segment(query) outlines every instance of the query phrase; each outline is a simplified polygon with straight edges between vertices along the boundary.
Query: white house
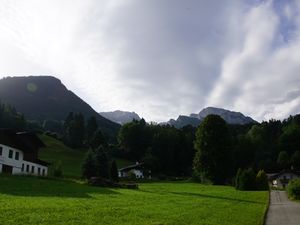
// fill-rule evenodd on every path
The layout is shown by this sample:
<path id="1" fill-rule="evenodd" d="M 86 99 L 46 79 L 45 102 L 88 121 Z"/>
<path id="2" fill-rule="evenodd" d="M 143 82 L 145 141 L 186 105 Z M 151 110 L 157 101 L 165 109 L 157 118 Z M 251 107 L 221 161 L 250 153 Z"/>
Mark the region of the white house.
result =
<path id="1" fill-rule="evenodd" d="M 48 163 L 38 159 L 38 152 L 40 147 L 45 147 L 44 143 L 40 140 L 36 134 L 27 132 L 18 133 L 8 130 L 0 130 L 0 173 L 13 174 L 35 175 L 40 176 L 47 176 L 48 172 Z"/>
<path id="2" fill-rule="evenodd" d="M 282 172 L 271 174 L 267 174 L 269 181 L 273 187 L 278 188 L 285 188 L 288 184 L 290 180 L 295 179 L 300 179 L 300 172 L 298 171 L 280 171 Z"/>
<path id="3" fill-rule="evenodd" d="M 121 179 L 122 177 L 125 178 L 130 176 L 130 174 L 134 174 L 135 178 L 138 179 L 142 179 L 144 178 L 143 167 L 142 168 L 143 163 L 136 162 L 136 164 L 132 165 L 119 169 L 118 174 L 118 175 Z"/>

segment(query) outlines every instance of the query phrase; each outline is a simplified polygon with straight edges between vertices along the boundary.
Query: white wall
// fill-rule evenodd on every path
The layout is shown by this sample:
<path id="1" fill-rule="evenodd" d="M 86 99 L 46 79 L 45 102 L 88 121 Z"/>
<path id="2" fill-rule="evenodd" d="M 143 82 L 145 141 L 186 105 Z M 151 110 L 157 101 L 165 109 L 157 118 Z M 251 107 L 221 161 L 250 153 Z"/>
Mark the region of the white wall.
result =
<path id="1" fill-rule="evenodd" d="M 21 171 L 21 168 L 23 160 L 23 152 L 17 149 L 1 144 L 0 145 L 2 148 L 2 154 L 0 162 L 1 163 L 11 166 L 13 166 L 15 169 L 16 167 L 15 171 L 18 171 L 18 167 Z M 9 151 L 12 150 L 13 152 L 12 158 L 9 158 Z M 15 159 L 17 151 L 19 154 L 19 159 L 17 160 Z M 14 168 L 13 170 L 13 174 L 14 174 Z"/>
<path id="2" fill-rule="evenodd" d="M 23 152 L 17 149 L 1 144 L 0 143 L 0 147 L 2 147 L 2 154 L 0 157 L 0 172 L 2 172 L 2 164 L 8 165 L 13 167 L 12 174 L 16 174 L 35 175 L 42 175 L 47 176 L 48 172 L 48 167 L 44 166 L 34 163 L 26 161 L 23 160 L 24 154 L 23 156 Z M 9 158 L 9 150 L 12 150 L 13 152 L 12 158 Z M 17 161 L 16 158 L 16 152 L 19 152 L 19 158 Z M 28 165 L 28 171 L 26 170 Z"/>

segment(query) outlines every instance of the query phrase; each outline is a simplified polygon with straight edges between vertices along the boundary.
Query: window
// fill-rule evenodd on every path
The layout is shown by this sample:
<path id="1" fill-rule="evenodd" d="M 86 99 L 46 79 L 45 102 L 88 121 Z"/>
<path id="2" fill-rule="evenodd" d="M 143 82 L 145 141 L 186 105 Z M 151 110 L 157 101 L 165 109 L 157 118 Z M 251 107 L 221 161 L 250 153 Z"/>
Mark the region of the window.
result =
<path id="1" fill-rule="evenodd" d="M 3 151 L 3 147 L 0 146 L 0 156 L 1 156 Z"/>
<path id="2" fill-rule="evenodd" d="M 15 160 L 19 160 L 19 152 L 16 152 L 15 155 Z"/>
<path id="3" fill-rule="evenodd" d="M 35 173 L 34 172 L 35 167 L 33 165 L 31 168 L 31 173 Z"/>
<path id="4" fill-rule="evenodd" d="M 38 174 L 39 176 L 41 172 L 41 168 L 38 168 Z"/>
<path id="5" fill-rule="evenodd" d="M 9 150 L 9 155 L 8 156 L 9 158 L 13 158 L 13 150 Z"/>
<path id="6" fill-rule="evenodd" d="M 22 163 L 22 167 L 21 170 L 23 173 L 24 169 L 24 163 Z"/>
<path id="7" fill-rule="evenodd" d="M 26 165 L 26 172 L 29 172 L 29 165 Z"/>
<path id="8" fill-rule="evenodd" d="M 45 169 L 42 170 L 42 175 L 45 176 Z"/>

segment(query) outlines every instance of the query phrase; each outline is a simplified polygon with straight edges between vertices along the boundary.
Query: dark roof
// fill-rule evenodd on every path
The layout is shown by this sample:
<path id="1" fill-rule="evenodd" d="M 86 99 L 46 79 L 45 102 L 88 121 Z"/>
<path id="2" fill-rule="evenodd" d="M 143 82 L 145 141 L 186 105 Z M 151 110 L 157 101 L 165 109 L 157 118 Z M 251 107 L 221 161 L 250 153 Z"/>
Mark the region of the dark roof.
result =
<path id="1" fill-rule="evenodd" d="M 283 174 L 288 173 L 290 173 L 300 176 L 300 171 L 287 170 L 283 170 L 277 173 L 273 173 L 267 174 L 268 179 L 274 179 L 278 177 Z"/>
<path id="2" fill-rule="evenodd" d="M 142 168 L 142 165 L 145 163 L 136 163 L 136 164 L 125 167 L 119 169 L 119 171 L 128 171 L 132 169 L 135 169 Z"/>
<path id="3" fill-rule="evenodd" d="M 2 129 L 0 129 L 0 144 L 2 144 L 21 150 L 24 152 L 32 152 L 41 147 L 45 147 L 45 145 L 34 132 L 16 132 L 12 130 Z"/>
<path id="4" fill-rule="evenodd" d="M 38 159 L 34 162 L 36 163 L 44 166 L 48 166 L 52 164 L 51 163 Z"/>

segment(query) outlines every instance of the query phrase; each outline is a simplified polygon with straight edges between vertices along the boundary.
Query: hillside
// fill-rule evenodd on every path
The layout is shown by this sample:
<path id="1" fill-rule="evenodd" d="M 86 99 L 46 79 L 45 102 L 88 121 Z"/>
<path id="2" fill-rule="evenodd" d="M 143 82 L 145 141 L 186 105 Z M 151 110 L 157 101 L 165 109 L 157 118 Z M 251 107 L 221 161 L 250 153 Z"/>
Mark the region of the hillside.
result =
<path id="1" fill-rule="evenodd" d="M 130 122 L 134 120 L 139 120 L 141 119 L 138 114 L 134 112 L 130 112 L 117 110 L 116 111 L 108 112 L 100 112 L 99 114 L 104 117 L 112 121 L 122 125 L 126 123 Z"/>
<path id="2" fill-rule="evenodd" d="M 54 120 L 61 121 L 65 119 L 69 112 L 80 112 L 87 118 L 93 115 L 97 119 L 99 127 L 105 132 L 111 135 L 115 135 L 120 126 L 117 124 L 101 116 L 90 106 L 75 94 L 64 86 L 59 79 L 49 76 L 31 76 L 27 77 L 8 77 L 0 80 L 0 98 L 5 102 L 14 106 L 17 110 L 25 115 L 26 119 L 40 121 L 42 122 L 49 119 Z"/>
<path id="3" fill-rule="evenodd" d="M 63 175 L 67 177 L 71 177 L 80 178 L 81 176 L 81 166 L 86 153 L 87 149 L 77 149 L 75 150 L 66 146 L 60 141 L 46 135 L 38 135 L 44 143 L 45 143 L 46 147 L 42 148 L 39 154 L 39 158 L 52 164 L 50 167 L 50 173 L 54 165 L 60 162 L 62 166 Z M 117 164 L 119 168 L 127 166 L 133 163 L 128 161 L 120 159 L 116 159 Z"/>

